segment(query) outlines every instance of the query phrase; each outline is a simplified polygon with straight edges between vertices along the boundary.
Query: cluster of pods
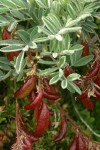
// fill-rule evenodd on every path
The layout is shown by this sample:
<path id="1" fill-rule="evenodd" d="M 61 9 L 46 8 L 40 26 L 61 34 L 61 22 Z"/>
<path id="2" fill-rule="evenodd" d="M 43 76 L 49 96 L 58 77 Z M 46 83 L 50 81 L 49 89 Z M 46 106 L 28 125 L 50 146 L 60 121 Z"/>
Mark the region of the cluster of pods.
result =
<path id="1" fill-rule="evenodd" d="M 92 142 L 92 140 L 90 143 L 89 139 L 80 133 L 78 132 L 77 131 L 74 135 L 73 139 L 70 145 L 68 150 L 99 150 L 100 146 L 99 148 L 99 144 L 97 147 L 97 144 Z"/>
<path id="2" fill-rule="evenodd" d="M 6 27 L 4 27 L 2 34 L 2 40 L 7 40 L 12 39 L 12 33 L 8 31 L 8 28 Z M 13 61 L 15 55 L 16 57 L 20 54 L 19 53 L 18 51 L 16 51 L 12 52 L 6 53 L 6 57 L 11 61 Z"/>
<path id="3" fill-rule="evenodd" d="M 42 80 L 42 84 L 41 86 L 37 86 L 37 89 L 36 87 L 36 83 L 37 77 L 34 75 L 33 74 L 24 84 L 24 85 L 15 92 L 15 96 L 17 99 L 21 99 L 27 96 L 29 96 L 29 100 L 30 100 L 29 104 L 28 104 L 23 107 L 27 110 L 34 110 L 34 117 L 36 121 L 36 127 L 35 131 L 32 135 L 33 140 L 30 140 L 31 135 L 30 134 L 24 127 L 21 122 L 20 120 L 20 124 L 21 128 L 27 135 L 24 141 L 24 142 L 26 145 L 26 149 L 24 147 L 23 150 L 28 150 L 27 149 L 28 146 L 29 148 L 29 145 L 28 144 L 29 142 L 30 144 L 30 150 L 31 150 L 32 144 L 32 142 L 36 142 L 38 139 L 38 137 L 42 135 L 46 130 L 48 128 L 51 126 L 50 116 L 53 115 L 53 111 L 49 109 L 45 101 L 45 99 L 52 103 L 61 98 L 55 89 L 54 86 L 50 85 L 49 84 L 49 80 L 45 78 L 41 79 Z M 59 131 L 58 131 L 57 136 L 56 134 L 53 141 L 55 142 L 55 143 L 61 140 L 65 137 L 67 129 L 67 125 L 65 116 L 61 114 L 61 118 L 59 127 Z M 28 142 L 27 144 L 26 140 Z"/>
<path id="4" fill-rule="evenodd" d="M 100 69 L 99 71 L 100 67 L 100 59 L 96 59 L 92 67 L 91 66 L 91 70 L 85 75 L 85 82 L 90 82 L 90 84 L 92 87 L 91 86 L 92 92 L 92 96 L 94 100 L 100 100 Z M 89 93 L 87 88 L 83 90 L 81 95 L 77 96 L 77 99 L 81 101 L 86 108 L 93 110 L 94 106 L 94 105 L 91 99 L 90 98 L 91 95 L 87 94 Z"/>

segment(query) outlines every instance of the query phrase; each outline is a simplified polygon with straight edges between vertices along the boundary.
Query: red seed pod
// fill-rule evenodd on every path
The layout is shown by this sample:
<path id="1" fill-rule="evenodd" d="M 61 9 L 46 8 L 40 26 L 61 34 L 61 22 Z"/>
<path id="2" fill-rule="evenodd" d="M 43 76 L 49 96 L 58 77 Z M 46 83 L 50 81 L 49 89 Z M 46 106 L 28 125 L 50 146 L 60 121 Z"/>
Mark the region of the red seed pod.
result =
<path id="1" fill-rule="evenodd" d="M 82 41 L 81 43 L 84 47 L 82 50 L 82 54 L 83 58 L 84 56 L 88 56 L 89 54 L 89 47 L 87 42 L 86 41 Z"/>
<path id="2" fill-rule="evenodd" d="M 37 123 L 40 113 L 39 108 L 39 107 L 36 107 L 34 110 L 34 117 Z"/>
<path id="3" fill-rule="evenodd" d="M 49 92 L 48 94 L 45 90 L 43 90 L 43 94 L 44 98 L 46 98 L 52 100 L 57 100 L 61 98 L 59 95 L 53 95 L 52 93 L 52 96 Z"/>
<path id="4" fill-rule="evenodd" d="M 100 67 L 100 60 L 98 59 L 97 59 L 94 64 L 90 71 L 90 72 L 87 73 L 86 76 L 87 79 L 90 79 L 96 76 L 99 71 Z"/>
<path id="5" fill-rule="evenodd" d="M 32 134 L 24 127 L 22 123 L 20 123 L 20 124 L 22 131 L 24 131 L 27 137 L 31 142 L 35 142 L 38 141 L 38 138 L 37 138 Z"/>
<path id="6" fill-rule="evenodd" d="M 36 76 L 33 76 L 31 77 L 24 83 L 22 87 L 17 90 L 15 94 L 15 97 L 19 99 L 23 98 L 29 95 L 32 90 L 35 86 L 36 80 Z"/>
<path id="7" fill-rule="evenodd" d="M 29 95 L 30 102 L 33 102 L 35 97 L 36 97 L 36 94 L 34 90 L 33 89 Z"/>
<path id="8" fill-rule="evenodd" d="M 2 40 L 5 40 L 12 39 L 11 31 L 10 33 L 7 28 L 8 27 L 4 27 L 2 34 Z M 11 61 L 13 61 L 14 55 L 16 58 L 19 54 L 19 52 L 17 51 L 13 52 L 10 52 L 6 54 L 7 58 Z"/>
<path id="9" fill-rule="evenodd" d="M 82 94 L 78 96 L 77 95 L 77 99 L 81 100 L 88 97 L 88 92 L 86 91 L 82 91 Z"/>
<path id="10" fill-rule="evenodd" d="M 24 144 L 27 146 L 27 150 L 32 150 L 32 143 L 29 138 L 26 137 L 24 140 Z"/>
<path id="11" fill-rule="evenodd" d="M 70 150 L 78 150 L 78 138 L 75 134 L 72 142 L 69 148 L 67 149 Z"/>
<path id="12" fill-rule="evenodd" d="M 100 75 L 98 75 L 94 81 L 94 83 L 98 85 L 99 87 L 100 85 Z"/>
<path id="13" fill-rule="evenodd" d="M 76 150 L 87 150 L 87 148 L 85 140 L 79 135 L 78 138 L 78 149 Z"/>
<path id="14" fill-rule="evenodd" d="M 60 128 L 58 134 L 55 136 L 54 141 L 55 143 L 60 141 L 65 137 L 67 130 L 67 126 L 66 119 L 62 114 L 61 117 Z"/>
<path id="15" fill-rule="evenodd" d="M 23 143 L 22 148 L 22 150 L 28 150 L 26 144 Z"/>
<path id="16" fill-rule="evenodd" d="M 49 126 L 50 122 L 50 115 L 49 110 L 46 104 L 43 102 L 43 104 L 41 108 L 40 113 L 37 124 L 36 129 L 34 135 L 36 137 L 37 137 L 43 134 Z"/>
<path id="17" fill-rule="evenodd" d="M 92 110 L 94 109 L 94 105 L 92 101 L 91 102 L 90 98 L 86 97 L 88 98 L 81 99 L 81 101 L 86 108 Z"/>
<path id="18" fill-rule="evenodd" d="M 30 103 L 24 107 L 26 110 L 30 110 L 35 108 L 39 106 L 43 100 L 43 91 L 40 89 L 38 92 L 38 94 L 31 103 Z"/>
<path id="19" fill-rule="evenodd" d="M 64 69 L 64 76 L 67 77 L 72 73 L 74 72 L 68 64 Z"/>
<path id="20" fill-rule="evenodd" d="M 57 95 L 57 93 L 54 87 L 55 86 L 49 85 L 49 83 L 48 79 L 44 78 L 43 81 L 45 91 L 49 93 Z"/>
<path id="21" fill-rule="evenodd" d="M 13 52 L 10 52 L 6 54 L 6 55 L 8 59 L 8 60 L 13 61 L 14 57 L 17 57 L 19 54 L 19 52 L 17 51 Z"/>
<path id="22" fill-rule="evenodd" d="M 11 31 L 10 33 L 7 28 L 8 27 L 4 27 L 2 34 L 2 40 L 5 40 L 12 39 Z"/>
<path id="23" fill-rule="evenodd" d="M 41 102 L 41 104 L 37 107 L 34 108 L 34 117 L 36 121 L 37 122 L 38 122 L 39 114 L 40 116 L 40 111 L 42 108 L 43 102 Z"/>

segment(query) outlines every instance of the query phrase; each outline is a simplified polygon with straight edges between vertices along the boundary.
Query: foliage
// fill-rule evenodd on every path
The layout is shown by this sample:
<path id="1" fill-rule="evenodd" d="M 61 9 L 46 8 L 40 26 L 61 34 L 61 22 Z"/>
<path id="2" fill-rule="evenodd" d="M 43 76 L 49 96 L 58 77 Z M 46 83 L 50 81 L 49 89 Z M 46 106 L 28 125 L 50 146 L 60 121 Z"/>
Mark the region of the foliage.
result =
<path id="1" fill-rule="evenodd" d="M 12 148 L 16 147 L 17 150 L 19 145 L 24 149 L 26 144 L 26 150 L 28 148 L 32 149 L 32 142 L 34 142 L 33 147 L 35 150 L 42 149 L 46 150 L 53 149 L 70 149 L 69 146 L 71 144 L 73 133 L 75 134 L 74 138 L 79 144 L 82 137 L 86 139 L 86 143 L 83 141 L 90 150 L 91 142 L 93 147 L 100 148 L 100 143 L 94 140 L 100 141 L 99 128 L 99 121 L 97 121 L 99 117 L 100 83 L 100 48 L 99 50 L 100 40 L 98 34 L 99 30 L 97 20 L 100 24 L 100 2 L 97 0 L 27 0 L 0 0 L 0 25 L 1 29 L 0 50 L 0 90 L 1 88 L 0 97 L 1 98 L 0 105 L 0 126 L 9 122 L 8 120 L 13 120 L 13 116 L 16 124 L 16 141 Z M 59 132 L 58 137 L 63 137 L 56 142 L 52 142 L 58 130 Z M 67 124 L 62 123 L 66 119 Z M 61 136 L 60 132 L 65 132 Z M 35 80 L 31 80 L 34 76 Z M 29 131 L 26 132 L 27 127 Z M 76 113 L 73 113 L 75 109 Z M 51 114 L 48 114 L 50 110 Z M 68 124 L 68 130 L 66 127 Z M 33 84 L 29 83 L 32 81 Z M 60 143 L 59 141 L 63 139 Z"/>

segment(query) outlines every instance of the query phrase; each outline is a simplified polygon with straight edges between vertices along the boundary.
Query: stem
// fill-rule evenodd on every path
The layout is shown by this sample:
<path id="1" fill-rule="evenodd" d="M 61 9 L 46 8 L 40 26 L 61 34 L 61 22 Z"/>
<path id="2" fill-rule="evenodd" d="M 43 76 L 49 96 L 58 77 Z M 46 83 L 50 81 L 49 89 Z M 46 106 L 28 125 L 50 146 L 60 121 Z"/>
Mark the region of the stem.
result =
<path id="1" fill-rule="evenodd" d="M 71 99 L 72 100 L 72 104 L 73 104 L 74 108 L 80 120 L 82 121 L 83 124 L 92 132 L 92 134 L 94 134 L 95 136 L 100 137 L 100 134 L 97 133 L 92 129 L 82 117 L 80 114 L 75 104 L 75 102 L 72 100 L 72 98 Z M 71 96 L 72 97 L 72 96 Z"/>
<path id="2" fill-rule="evenodd" d="M 30 62 L 33 67 L 34 65 L 34 61 L 31 54 L 31 50 L 30 47 L 27 53 L 29 62 Z"/>
<path id="3" fill-rule="evenodd" d="M 65 112 L 58 102 L 56 104 L 57 108 L 58 107 L 62 114 L 64 114 L 66 116 L 73 126 L 74 127 L 77 129 L 79 128 L 73 120 L 68 114 L 68 113 Z"/>

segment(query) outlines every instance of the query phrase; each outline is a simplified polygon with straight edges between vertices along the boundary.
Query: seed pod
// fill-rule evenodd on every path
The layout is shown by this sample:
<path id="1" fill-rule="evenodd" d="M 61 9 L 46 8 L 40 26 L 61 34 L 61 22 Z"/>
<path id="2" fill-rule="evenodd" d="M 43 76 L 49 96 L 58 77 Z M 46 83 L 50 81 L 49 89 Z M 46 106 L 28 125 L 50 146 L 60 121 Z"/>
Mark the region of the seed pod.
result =
<path id="1" fill-rule="evenodd" d="M 24 131 L 27 137 L 31 142 L 35 142 L 38 141 L 38 138 L 37 138 L 32 134 L 24 127 L 22 123 L 20 123 L 20 124 L 22 131 Z"/>
<path id="2" fill-rule="evenodd" d="M 75 134 L 72 142 L 69 148 L 67 149 L 70 150 L 78 150 L 78 138 Z"/>
<path id="3" fill-rule="evenodd" d="M 25 82 L 23 86 L 16 91 L 15 96 L 16 98 L 20 99 L 25 97 L 29 95 L 32 90 L 35 86 L 36 80 L 36 76 L 33 76 L 31 77 Z"/>
<path id="4" fill-rule="evenodd" d="M 14 57 L 17 57 L 19 54 L 19 52 L 17 51 L 13 52 L 10 52 L 6 54 L 6 55 L 8 59 L 8 60 L 13 61 Z"/>
<path id="5" fill-rule="evenodd" d="M 28 150 L 32 150 L 32 143 L 29 139 L 29 138 L 26 137 L 24 140 L 24 144 L 26 145 L 27 149 Z"/>
<path id="6" fill-rule="evenodd" d="M 88 96 L 88 92 L 87 91 L 83 91 L 81 95 L 77 96 L 77 99 L 81 100 L 81 101 L 86 108 L 93 110 L 94 106 L 93 103 Z"/>
<path id="7" fill-rule="evenodd" d="M 49 83 L 48 79 L 44 78 L 43 81 L 45 91 L 48 93 L 57 95 L 57 93 L 54 87 L 55 86 L 49 85 Z"/>
<path id="8" fill-rule="evenodd" d="M 78 139 L 78 149 L 76 150 L 87 150 L 87 148 L 86 143 L 84 139 L 82 139 L 82 138 L 79 134 Z"/>
<path id="9" fill-rule="evenodd" d="M 55 136 L 54 141 L 55 143 L 60 141 L 65 137 L 67 130 L 67 125 L 65 117 L 62 115 L 61 116 L 60 128 L 58 134 Z"/>
<path id="10" fill-rule="evenodd" d="M 43 89 L 43 94 L 44 98 L 46 98 L 52 100 L 57 100 L 61 98 L 59 95 L 53 95 L 52 93 L 52 95 L 44 90 Z"/>
<path id="11" fill-rule="evenodd" d="M 37 123 L 38 121 L 38 120 L 40 113 L 40 109 L 41 111 L 43 104 L 43 100 L 39 106 L 34 108 L 34 117 L 36 121 Z"/>
<path id="12" fill-rule="evenodd" d="M 87 79 L 90 79 L 96 76 L 99 71 L 100 64 L 100 60 L 98 59 L 97 59 L 94 64 L 90 71 L 90 72 L 87 73 L 86 76 Z"/>
<path id="13" fill-rule="evenodd" d="M 90 98 L 86 97 L 88 98 L 81 99 L 82 102 L 85 107 L 91 110 L 95 109 L 94 108 L 94 105 L 92 101 L 91 102 Z"/>
<path id="14" fill-rule="evenodd" d="M 12 39 L 11 31 L 10 33 L 7 28 L 8 27 L 4 27 L 2 34 L 2 40 L 5 40 Z M 16 56 L 16 58 L 19 54 L 19 52 L 17 51 L 13 52 L 10 52 L 6 54 L 7 58 L 11 61 L 13 61 L 14 56 Z"/>
<path id="15" fill-rule="evenodd" d="M 64 76 L 67 77 L 72 73 L 74 72 L 68 64 L 64 69 Z"/>
<path id="16" fill-rule="evenodd" d="M 39 108 L 39 107 L 36 107 L 34 110 L 34 117 L 37 123 L 40 113 Z"/>
<path id="17" fill-rule="evenodd" d="M 28 150 L 26 145 L 27 144 L 23 143 L 22 148 L 22 150 Z"/>
<path id="18" fill-rule="evenodd" d="M 77 99 L 81 100 L 88 97 L 88 92 L 87 91 L 83 91 L 81 95 L 77 96 Z"/>
<path id="19" fill-rule="evenodd" d="M 33 102 L 35 97 L 36 97 L 36 94 L 34 90 L 33 89 L 29 95 L 29 98 L 30 102 Z"/>
<path id="20" fill-rule="evenodd" d="M 99 87 L 100 85 L 100 75 L 98 75 L 94 81 L 94 83 L 98 85 Z"/>
<path id="21" fill-rule="evenodd" d="M 2 34 L 2 40 L 5 40 L 12 39 L 11 31 L 10 33 L 7 28 L 8 27 L 4 27 Z"/>
<path id="22" fill-rule="evenodd" d="M 26 110 L 30 110 L 36 108 L 34 107 L 38 107 L 43 100 L 43 92 L 44 91 L 40 90 L 39 89 L 38 94 L 31 103 L 30 103 L 24 107 Z"/>
<path id="23" fill-rule="evenodd" d="M 49 110 L 46 104 L 43 102 L 43 104 L 41 108 L 40 113 L 37 124 L 36 129 L 34 135 L 36 137 L 37 137 L 43 134 L 49 126 L 50 120 L 50 115 Z"/>
<path id="24" fill-rule="evenodd" d="M 82 50 L 82 54 L 83 58 L 84 56 L 88 56 L 89 54 L 89 47 L 87 42 L 86 41 L 82 41 L 81 43 L 84 47 Z"/>

